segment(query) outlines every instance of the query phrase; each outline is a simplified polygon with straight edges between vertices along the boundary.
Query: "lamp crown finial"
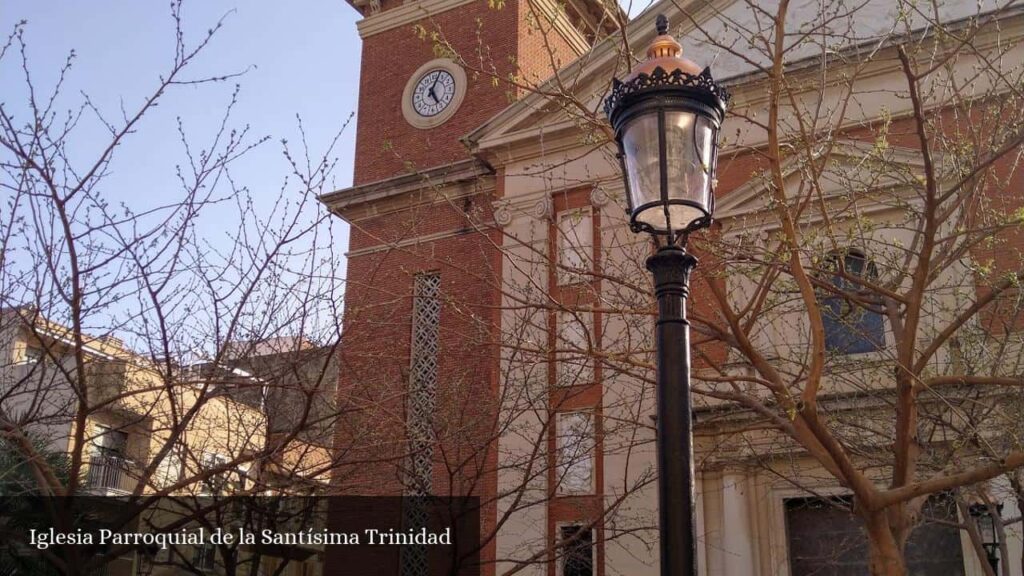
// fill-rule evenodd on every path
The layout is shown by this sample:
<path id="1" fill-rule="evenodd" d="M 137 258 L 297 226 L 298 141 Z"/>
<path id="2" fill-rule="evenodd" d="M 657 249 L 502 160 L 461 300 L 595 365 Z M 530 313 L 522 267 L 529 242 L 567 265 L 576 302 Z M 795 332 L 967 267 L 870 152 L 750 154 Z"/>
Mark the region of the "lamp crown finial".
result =
<path id="1" fill-rule="evenodd" d="M 656 21 L 656 27 L 658 35 L 654 39 L 648 48 L 647 53 L 648 60 L 680 57 L 682 52 L 682 46 L 668 33 L 669 25 L 667 17 L 663 14 L 658 14 Z"/>

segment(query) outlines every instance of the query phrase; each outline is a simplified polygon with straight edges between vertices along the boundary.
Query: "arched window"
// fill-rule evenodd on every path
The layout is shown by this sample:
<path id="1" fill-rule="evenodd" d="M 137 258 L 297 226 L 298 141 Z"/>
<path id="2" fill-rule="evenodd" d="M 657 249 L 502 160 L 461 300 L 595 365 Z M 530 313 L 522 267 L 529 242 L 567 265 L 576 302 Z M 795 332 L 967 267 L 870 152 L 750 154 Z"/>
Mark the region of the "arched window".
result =
<path id="1" fill-rule="evenodd" d="M 826 269 L 834 272 L 828 275 L 831 284 L 848 295 L 837 293 L 833 291 L 825 291 L 821 300 L 826 352 L 837 354 L 856 354 L 876 351 L 884 348 L 884 327 L 882 314 L 866 307 L 862 303 L 855 301 L 851 297 L 865 292 L 863 286 L 849 277 L 860 277 L 867 281 L 874 281 L 878 278 L 877 268 L 864 252 L 857 249 L 849 249 L 831 253 L 826 261 Z"/>

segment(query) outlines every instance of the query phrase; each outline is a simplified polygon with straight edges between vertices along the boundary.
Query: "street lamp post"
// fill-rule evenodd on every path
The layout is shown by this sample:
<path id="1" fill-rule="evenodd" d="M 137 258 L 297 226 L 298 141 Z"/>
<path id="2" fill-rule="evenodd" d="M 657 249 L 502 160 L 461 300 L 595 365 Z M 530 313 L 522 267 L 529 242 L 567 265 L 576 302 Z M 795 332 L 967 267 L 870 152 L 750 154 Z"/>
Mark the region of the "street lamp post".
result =
<path id="1" fill-rule="evenodd" d="M 661 575 L 696 576 L 695 498 L 693 466 L 689 328 L 685 308 L 690 274 L 698 260 L 686 251 L 686 239 L 691 232 L 710 226 L 714 208 L 714 187 L 719 132 L 729 97 L 726 90 L 714 82 L 709 70 L 681 57 L 681 46 L 668 32 L 668 20 L 660 14 L 656 23 L 658 35 L 647 50 L 647 58 L 622 81 L 615 80 L 604 108 L 615 132 L 625 184 L 631 228 L 636 233 L 645 232 L 652 235 L 658 250 L 645 262 L 653 276 L 658 307 L 657 339 L 657 430 Z"/>
<path id="2" fill-rule="evenodd" d="M 976 520 L 980 537 L 982 541 L 982 545 L 986 552 L 987 560 L 994 573 L 998 574 L 1000 544 L 998 532 L 994 523 L 998 520 L 992 515 L 988 506 L 984 504 L 977 504 L 971 506 L 969 510 L 971 515 Z M 996 506 L 997 511 L 1001 512 L 1002 504 Z"/>
<path id="3" fill-rule="evenodd" d="M 144 546 L 143 548 L 136 550 L 135 557 L 136 564 L 135 569 L 135 576 L 151 576 L 154 568 L 154 558 L 156 550 L 145 547 Z"/>

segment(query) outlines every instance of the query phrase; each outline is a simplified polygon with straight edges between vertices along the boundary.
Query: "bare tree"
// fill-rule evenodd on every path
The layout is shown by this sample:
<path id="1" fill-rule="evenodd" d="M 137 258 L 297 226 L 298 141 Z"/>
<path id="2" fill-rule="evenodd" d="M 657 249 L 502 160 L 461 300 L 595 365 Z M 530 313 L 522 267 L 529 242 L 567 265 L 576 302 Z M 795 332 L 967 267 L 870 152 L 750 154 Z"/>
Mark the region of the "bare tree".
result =
<path id="1" fill-rule="evenodd" d="M 301 145 L 280 144 L 286 167 L 276 201 L 265 207 L 232 177 L 235 163 L 255 148 L 272 144 L 234 117 L 241 87 L 229 91 L 220 123 L 203 142 L 190 136 L 185 121 L 177 121 L 183 161 L 173 172 L 179 187 L 175 194 L 116 205 L 110 201 L 109 176 L 118 165 L 120 151 L 133 145 L 157 106 L 171 106 L 178 91 L 240 81 L 242 72 L 200 77 L 193 72 L 225 21 L 219 20 L 194 42 L 188 41 L 180 2 L 173 2 L 168 32 L 175 41 L 168 67 L 135 109 L 103 110 L 84 93 L 70 109 L 61 108 L 74 94 L 74 54 L 69 55 L 52 86 L 42 87 L 30 59 L 26 23 L 17 24 L 0 47 L 0 65 L 22 76 L 21 85 L 7 87 L 6 103 L 0 104 L 0 186 L 4 192 L 0 231 L 0 327 L 5 355 L 0 372 L 0 437 L 8 470 L 22 470 L 17 483 L 4 483 L 4 495 L 63 496 L 98 494 L 126 496 L 138 513 L 168 495 L 203 491 L 229 483 L 237 494 L 325 492 L 330 472 L 334 422 L 337 417 L 335 350 L 340 339 L 341 257 L 334 250 L 336 231 L 315 198 L 333 186 L 335 139 L 319 157 L 308 148 L 300 121 Z M 94 558 L 86 548 L 76 558 L 40 552 L 60 573 L 84 573 L 116 560 L 125 549 L 116 547 Z M 207 237 L 200 231 L 216 220 L 223 237 Z M 104 139 L 87 133 L 85 125 L 101 125 Z M 151 182 L 136 182 L 139 192 L 150 188 Z"/>
<path id="2" fill-rule="evenodd" d="M 1012 4 L 951 16 L 938 5 L 900 3 L 889 13 L 868 2 L 793 7 L 784 0 L 773 5 L 746 1 L 693 14 L 676 5 L 690 39 L 719 55 L 735 95 L 719 166 L 720 226 L 688 241 L 702 259 L 691 314 L 700 366 L 695 375 L 703 414 L 742 413 L 740 420 L 711 419 L 698 434 L 702 465 L 741 464 L 779 472 L 778 454 L 812 459 L 817 469 L 792 465 L 791 482 L 808 490 L 828 480 L 852 491 L 852 510 L 866 525 L 872 574 L 906 574 L 905 547 L 930 496 L 956 490 L 964 505 L 986 501 L 988 480 L 1020 473 L 1019 416 L 1006 400 L 1020 389 L 1018 310 L 1020 204 L 1014 189 L 1022 136 L 1014 115 L 1021 107 L 1017 10 Z M 417 302 L 416 278 L 396 266 L 361 271 L 349 284 L 366 308 L 346 310 L 345 335 L 384 341 L 373 352 L 339 366 L 354 381 L 389 383 L 342 390 L 343 407 L 300 410 L 280 429 L 239 414 L 233 420 L 246 448 L 235 457 L 191 470 L 164 492 L 279 454 L 310 425 L 342 414 L 337 450 L 318 469 L 331 471 L 335 492 L 361 492 L 381 481 L 367 472 L 389 467 L 388 481 L 404 491 L 486 495 L 480 506 L 496 519 L 483 527 L 482 545 L 508 574 L 572 557 L 584 530 L 597 534 L 587 546 L 644 548 L 656 518 L 642 503 L 655 477 L 649 465 L 653 380 L 650 288 L 639 263 L 651 247 L 621 233 L 622 213 L 613 203 L 596 207 L 590 230 L 551 220 L 552 209 L 515 230 L 496 225 L 498 200 L 482 188 L 470 201 L 439 198 L 433 205 L 485 239 L 483 251 L 500 256 L 500 269 L 477 266 L 409 242 L 417 227 L 388 232 L 353 225 L 357 233 L 378 237 L 390 259 L 429 259 L 445 274 L 474 279 L 489 295 L 442 289 L 427 296 L 447 319 L 462 370 L 447 375 L 428 426 L 411 430 L 409 318 L 373 314 L 396 301 L 411 311 Z M 258 217 L 230 178 L 230 163 L 260 141 L 225 127 L 180 173 L 184 200 L 135 214 L 103 203 L 101 182 L 115 152 L 151 106 L 180 84 L 203 82 L 181 75 L 196 54 L 179 37 L 176 62 L 142 110 L 110 124 L 111 139 L 85 169 L 71 162 L 66 147 L 79 114 L 100 114 L 87 102 L 66 120 L 29 91 L 29 123 L 2 110 L 5 181 L 11 200 L 5 213 L 2 291 L 9 306 L 32 303 L 10 318 L 50 343 L 54 325 L 68 326 L 61 345 L 42 349 L 49 361 L 31 364 L 73 384 L 60 413 L 73 424 L 68 481 L 45 466 L 25 431 L 48 421 L 35 379 L 16 379 L 0 424 L 47 493 L 75 492 L 82 476 L 89 415 L 100 411 L 89 383 L 90 348 L 105 349 L 91 331 L 124 335 L 143 355 L 169 408 L 158 452 L 140 476 L 144 485 L 225 389 L 241 389 L 234 399 L 269 398 L 254 349 L 238 354 L 238 343 L 297 335 L 328 347 L 340 336 L 335 260 L 322 252 L 333 240 L 305 202 L 328 187 L 331 161 L 293 161 L 297 206 L 284 199 L 271 217 Z M 455 50 L 441 29 L 426 21 L 414 32 L 478 76 L 573 123 L 576 133 L 575 158 L 589 158 L 588 171 L 557 177 L 569 160 L 554 151 L 502 174 L 544 180 L 549 200 L 571 214 L 573 191 L 619 193 L 608 129 L 599 107 L 610 74 L 624 75 L 637 49 L 629 35 L 613 35 L 577 60 L 550 41 L 545 66 L 511 65 L 482 42 L 472 54 Z M 234 201 L 245 222 L 226 250 L 196 239 L 193 223 L 208 206 Z M 571 492 L 596 475 L 598 455 L 624 462 L 613 498 L 587 498 Z M 553 540 L 531 522 L 549 505 L 577 506 L 586 520 Z M 481 394 L 479 365 L 499 364 L 494 395 Z M 522 549 L 496 550 L 501 531 L 523 531 Z M 417 485 L 417 455 L 433 463 L 430 486 Z M 551 34 L 550 15 L 531 5 L 538 36 Z M 607 388 L 598 411 L 582 402 L 595 386 Z M 17 30 L 2 54 L 9 61 L 22 45 Z M 610 9 L 609 28 L 625 27 L 625 15 Z M 424 170 L 420 190 L 441 189 Z M 181 365 L 183 357 L 203 360 L 201 370 Z"/>
<path id="3" fill-rule="evenodd" d="M 865 525 L 871 574 L 906 574 L 906 546 L 929 498 L 958 490 L 973 503 L 984 502 L 990 483 L 1007 474 L 1012 484 L 1024 462 L 1014 399 L 1020 387 L 1019 289 L 1021 209 L 1018 166 L 1024 134 L 1013 120 L 1020 108 L 1021 62 L 1018 7 L 1012 2 L 953 8 L 934 3 L 827 2 L 796 7 L 784 0 L 773 4 L 746 2 L 689 13 L 687 4 L 671 7 L 690 46 L 713 58 L 735 96 L 723 134 L 719 174 L 719 223 L 710 232 L 689 238 L 689 248 L 701 256 L 691 313 L 700 365 L 694 390 L 712 420 L 697 432 L 703 465 L 781 466 L 755 455 L 797 455 L 817 463 L 817 471 L 794 465 L 787 477 L 808 491 L 829 481 L 852 492 L 851 510 Z M 604 456 L 648 451 L 653 378 L 649 284 L 638 264 L 650 248 L 619 232 L 623 215 L 611 205 L 598 211 L 608 231 L 581 239 L 542 210 L 531 231 L 502 229 L 492 211 L 466 212 L 466 221 L 502 255 L 503 278 L 491 284 L 501 295 L 502 384 L 491 439 L 499 444 L 514 436 L 524 452 L 500 457 L 494 469 L 510 480 L 498 497 L 504 511 L 558 499 L 548 454 L 558 439 L 552 421 L 574 393 L 551 392 L 566 366 L 576 366 L 580 382 L 606 381 L 601 420 Z M 562 71 L 551 79 L 520 66 L 511 71 L 483 45 L 471 53 L 457 51 L 439 27 L 425 23 L 417 31 L 424 42 L 536 107 L 539 122 L 573 121 L 578 144 L 563 154 L 564 139 L 534 160 L 497 166 L 505 182 L 537 179 L 555 203 L 578 188 L 615 195 L 620 189 L 599 98 L 610 73 L 622 76 L 638 49 L 628 36 L 613 36 L 570 64 L 552 47 L 549 59 Z M 612 506 L 594 517 L 606 538 L 623 525 Z M 550 537 L 539 554 L 498 560 L 516 566 L 552 559 Z M 548 274 L 579 276 L 571 298 Z M 591 254 L 596 241 L 601 253 L 590 260 L 560 258 L 563 247 Z M 478 278 L 482 272 L 445 261 L 445 267 Z M 745 414 L 734 422 L 713 415 L 731 412 Z M 650 518 L 621 533 L 651 528 Z M 422 254 L 395 242 L 392 251 Z M 970 532 L 970 518 L 953 523 Z M 539 35 L 547 30 L 544 18 L 537 18 Z M 582 327 L 567 335 L 558 326 Z M 588 170 L 565 168 L 587 161 Z M 626 482 L 624 493 L 643 487 Z"/>

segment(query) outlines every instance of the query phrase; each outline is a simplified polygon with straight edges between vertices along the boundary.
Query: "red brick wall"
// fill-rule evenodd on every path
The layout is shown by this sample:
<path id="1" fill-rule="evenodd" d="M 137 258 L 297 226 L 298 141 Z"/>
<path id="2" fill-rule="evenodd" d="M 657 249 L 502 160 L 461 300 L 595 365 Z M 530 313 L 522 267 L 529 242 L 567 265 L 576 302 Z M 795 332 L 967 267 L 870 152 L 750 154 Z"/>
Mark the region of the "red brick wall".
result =
<path id="1" fill-rule="evenodd" d="M 352 250 L 380 245 L 375 236 L 392 240 L 453 231 L 457 235 L 406 247 L 354 255 L 348 259 L 348 278 L 340 368 L 339 397 L 345 414 L 336 439 L 343 465 L 334 478 L 337 491 L 368 495 L 396 495 L 404 491 L 399 479 L 405 463 L 405 400 L 409 379 L 413 279 L 418 273 L 439 272 L 443 302 L 439 337 L 435 461 L 432 492 L 439 495 L 480 495 L 484 509 L 481 528 L 485 537 L 493 531 L 496 508 L 494 498 L 497 489 L 494 415 L 497 411 L 497 338 L 500 272 L 500 256 L 492 246 L 501 239 L 496 232 L 476 233 L 462 207 L 467 206 L 475 222 L 480 213 L 475 207 L 490 205 L 483 194 L 452 205 L 441 203 L 383 216 L 352 226 Z M 493 559 L 493 540 L 482 553 L 483 560 Z M 493 563 L 482 572 L 493 574 Z"/>
<path id="2" fill-rule="evenodd" d="M 546 22 L 544 14 L 539 8 L 533 8 L 528 0 L 522 0 L 518 5 L 521 30 L 518 52 L 519 74 L 521 82 L 529 86 L 535 86 L 549 78 L 556 72 L 579 57 L 565 39 Z M 528 89 L 520 89 L 520 95 L 528 93 Z M 542 23 L 538 28 L 537 19 L 542 19 Z"/>
<path id="3" fill-rule="evenodd" d="M 409 125 L 402 114 L 401 100 L 406 82 L 420 66 L 436 57 L 432 40 L 419 38 L 410 23 L 369 37 L 363 43 L 354 181 L 356 185 L 377 181 L 400 174 L 443 165 L 468 157 L 468 152 L 459 139 L 481 125 L 510 103 L 508 84 L 504 82 L 493 85 L 492 75 L 467 69 L 468 90 L 464 100 L 455 115 L 445 123 L 432 129 L 422 130 Z M 420 22 L 425 29 L 439 31 L 474 70 L 494 71 L 504 80 L 513 69 L 510 57 L 517 56 L 519 15 L 516 0 L 507 2 L 503 8 L 490 8 L 486 0 L 478 0 Z M 477 18 L 482 22 L 478 29 Z"/>
<path id="4" fill-rule="evenodd" d="M 718 305 L 707 283 L 716 282 L 719 286 L 725 281 L 718 273 L 718 269 L 725 264 L 714 255 L 701 250 L 701 239 L 704 235 L 715 234 L 718 227 L 696 233 L 689 248 L 699 260 L 698 269 L 690 276 L 691 285 L 687 305 L 690 318 L 721 321 L 716 311 Z M 756 174 L 765 168 L 762 159 L 755 153 L 744 153 L 736 155 L 721 156 L 717 172 L 718 185 L 715 191 L 717 198 L 720 200 L 745 184 Z M 700 370 L 713 365 L 720 366 L 728 360 L 728 347 L 716 339 L 703 335 L 699 330 L 691 330 L 691 342 L 695 351 L 692 359 L 694 370 Z"/>
<path id="5" fill-rule="evenodd" d="M 502 241 L 499 232 L 478 232 L 471 223 L 490 221 L 490 193 L 479 193 L 447 203 L 427 204 L 355 222 L 351 228 L 345 305 L 344 332 L 341 352 L 339 396 L 346 413 L 338 432 L 339 459 L 346 464 L 337 471 L 334 482 L 337 491 L 361 494 L 399 494 L 403 490 L 399 479 L 405 452 L 405 394 L 408 387 L 413 279 L 417 273 L 440 272 L 444 302 L 441 316 L 436 461 L 432 490 L 437 494 L 477 494 L 484 499 L 482 530 L 486 538 L 494 529 L 497 485 L 496 423 L 499 349 L 495 344 L 500 324 L 500 252 L 493 247 Z M 552 72 L 548 51 L 553 49 L 562 65 L 575 57 L 558 34 L 525 36 L 525 13 L 519 0 L 508 0 L 502 8 L 489 8 L 487 0 L 478 0 L 419 23 L 429 31 L 438 31 L 467 62 L 468 91 L 457 113 L 445 123 L 427 131 L 410 126 L 403 117 L 401 100 L 406 82 L 422 64 L 436 57 L 432 40 L 420 38 L 409 24 L 365 38 L 363 48 L 354 183 L 360 185 L 452 163 L 470 157 L 460 139 L 509 105 L 517 91 L 504 81 L 521 66 L 532 75 L 548 75 Z M 385 251 L 359 252 L 388 243 L 408 241 L 436 234 L 445 237 Z M 494 539 L 484 549 L 485 574 L 493 574 Z M 401 4 L 395 0 L 383 0 L 384 12 Z"/>

